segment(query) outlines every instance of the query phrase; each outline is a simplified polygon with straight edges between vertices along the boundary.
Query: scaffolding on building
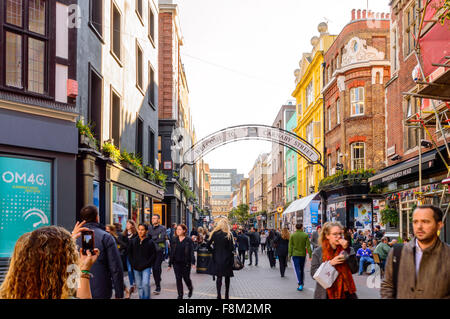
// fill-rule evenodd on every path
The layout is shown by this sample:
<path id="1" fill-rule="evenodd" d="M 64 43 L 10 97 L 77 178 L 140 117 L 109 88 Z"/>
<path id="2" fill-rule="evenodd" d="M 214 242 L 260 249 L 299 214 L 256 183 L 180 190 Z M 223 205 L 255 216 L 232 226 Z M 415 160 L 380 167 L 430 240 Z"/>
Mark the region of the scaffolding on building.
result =
<path id="1" fill-rule="evenodd" d="M 427 12 L 431 7 L 431 3 L 435 0 L 426 0 L 424 7 L 418 10 L 420 17 L 420 23 L 415 43 L 414 53 L 418 64 L 415 71 L 419 74 L 414 76 L 416 87 L 410 92 L 403 92 L 403 95 L 420 99 L 420 107 L 418 111 L 406 120 L 406 127 L 419 129 L 418 147 L 419 151 L 419 192 L 417 192 L 417 204 L 431 204 L 434 198 L 439 199 L 439 206 L 444 212 L 443 222 L 445 223 L 450 207 L 450 196 L 449 192 L 450 176 L 450 168 L 445 157 L 442 153 L 444 145 L 447 153 L 447 158 L 450 158 L 450 149 L 447 137 L 449 135 L 450 127 L 450 56 L 445 56 L 445 63 L 431 63 L 432 67 L 443 68 L 445 72 L 435 79 L 427 78 L 424 72 L 424 66 L 423 51 L 421 48 L 420 40 L 425 36 L 426 32 L 422 32 L 424 27 L 424 23 L 440 23 L 436 20 L 425 20 Z M 423 192 L 422 183 L 422 146 L 427 146 L 435 149 L 447 170 L 447 177 L 441 181 L 442 185 L 442 189 L 435 189 L 430 192 Z M 431 105 L 431 109 L 423 110 L 423 100 L 429 100 Z M 429 130 L 434 128 L 434 136 Z M 422 137 L 422 132 L 421 128 L 426 135 Z M 439 141 L 443 139 L 443 144 Z"/>

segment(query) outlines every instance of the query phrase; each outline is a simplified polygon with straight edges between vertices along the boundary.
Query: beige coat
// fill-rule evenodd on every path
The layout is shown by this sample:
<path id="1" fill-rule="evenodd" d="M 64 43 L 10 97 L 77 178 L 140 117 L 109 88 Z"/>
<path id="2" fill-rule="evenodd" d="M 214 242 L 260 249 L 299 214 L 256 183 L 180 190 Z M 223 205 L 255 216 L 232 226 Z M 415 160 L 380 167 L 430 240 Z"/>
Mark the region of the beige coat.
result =
<path id="1" fill-rule="evenodd" d="M 398 282 L 397 295 L 394 297 L 393 268 L 393 249 L 390 250 L 386 263 L 385 276 L 380 288 L 381 297 L 385 299 L 413 299 L 417 298 L 422 299 L 429 299 L 450 298 L 450 246 L 438 239 L 433 246 L 424 250 L 420 264 L 419 272 L 416 279 L 415 260 L 415 238 L 403 246 L 398 275 Z"/>

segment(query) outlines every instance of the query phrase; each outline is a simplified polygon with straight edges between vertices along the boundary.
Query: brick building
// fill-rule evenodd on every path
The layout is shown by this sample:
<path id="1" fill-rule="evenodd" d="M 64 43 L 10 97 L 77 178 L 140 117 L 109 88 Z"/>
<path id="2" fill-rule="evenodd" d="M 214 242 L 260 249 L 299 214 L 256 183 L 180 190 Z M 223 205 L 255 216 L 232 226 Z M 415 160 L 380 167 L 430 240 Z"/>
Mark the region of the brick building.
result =
<path id="1" fill-rule="evenodd" d="M 389 25 L 388 14 L 376 14 L 380 18 L 375 18 L 372 12 L 352 10 L 352 22 L 345 26 L 325 55 L 326 71 L 323 93 L 325 102 L 325 140 L 327 175 L 333 175 L 336 171 L 336 163 L 344 164 L 344 169 L 348 170 L 373 168 L 378 170 L 384 167 L 384 155 L 385 145 L 384 136 L 385 122 L 384 111 L 385 107 L 384 96 L 384 86 L 390 78 L 389 43 Z"/>
<path id="2" fill-rule="evenodd" d="M 449 109 L 443 101 L 450 101 L 450 90 L 448 86 L 450 80 L 449 69 L 432 64 L 445 64 L 450 51 L 450 24 L 447 20 L 444 26 L 436 22 L 436 1 L 432 0 L 425 10 L 426 0 L 412 0 L 406 1 L 392 0 L 390 4 L 391 8 L 391 77 L 385 87 L 386 105 L 386 151 L 385 162 L 387 167 L 369 180 L 372 186 L 377 186 L 386 199 L 380 206 L 389 206 L 399 212 L 399 225 L 388 225 L 392 233 L 401 236 L 412 236 L 412 224 L 409 222 L 414 206 L 420 203 L 440 204 L 442 189 L 441 181 L 447 177 L 447 170 L 437 150 L 438 149 L 447 162 L 448 156 L 444 143 L 444 136 L 435 133 L 440 121 L 442 126 L 447 125 L 443 118 L 450 118 Z M 429 136 L 417 121 L 419 117 L 427 123 L 427 127 L 432 136 Z M 420 22 L 425 11 L 423 27 L 419 36 Z M 440 120 L 436 121 L 433 104 L 440 116 Z M 449 237 L 448 226 L 444 230 L 447 242 Z M 427 82 L 435 82 L 435 85 L 423 85 Z M 438 148 L 433 149 L 433 139 Z M 416 50 L 416 38 L 420 40 Z"/>
<path id="3" fill-rule="evenodd" d="M 328 176 L 336 174 L 336 164 L 342 164 L 341 170 L 362 170 L 374 169 L 378 170 L 384 168 L 385 146 L 385 110 L 384 87 L 390 78 L 390 55 L 389 47 L 390 39 L 389 29 L 390 25 L 389 14 L 353 9 L 351 21 L 342 30 L 324 56 L 325 66 L 324 87 L 322 92 L 324 97 L 325 162 Z M 369 190 L 368 183 L 348 186 L 346 183 L 325 188 L 324 196 L 327 201 L 327 220 L 339 219 L 345 226 L 360 228 L 372 228 L 372 198 L 368 194 Z"/>

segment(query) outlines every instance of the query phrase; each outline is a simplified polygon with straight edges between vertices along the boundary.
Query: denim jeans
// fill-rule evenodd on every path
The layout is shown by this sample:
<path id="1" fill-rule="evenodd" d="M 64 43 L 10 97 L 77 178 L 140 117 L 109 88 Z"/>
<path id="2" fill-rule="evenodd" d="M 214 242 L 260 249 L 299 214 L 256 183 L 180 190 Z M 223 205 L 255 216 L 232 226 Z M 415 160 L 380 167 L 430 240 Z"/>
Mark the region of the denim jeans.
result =
<path id="1" fill-rule="evenodd" d="M 307 256 L 292 256 L 292 262 L 294 266 L 295 267 L 293 267 L 297 277 L 298 285 L 304 285 L 304 268 L 306 257 Z"/>
<path id="2" fill-rule="evenodd" d="M 131 287 L 133 286 L 135 282 L 135 278 L 133 269 L 132 268 L 128 257 L 126 257 L 127 266 L 127 270 L 130 286 Z"/>
<path id="3" fill-rule="evenodd" d="M 249 264 L 252 264 L 252 256 L 254 252 L 256 260 L 255 265 L 259 264 L 258 263 L 258 253 L 259 247 L 250 247 L 249 254 Z"/>
<path id="4" fill-rule="evenodd" d="M 361 275 L 363 273 L 364 269 L 364 264 L 366 261 L 372 263 L 370 264 L 374 264 L 374 262 L 373 258 L 365 256 L 364 256 L 360 258 L 359 265 L 359 275 Z"/>
<path id="5" fill-rule="evenodd" d="M 136 282 L 138 289 L 139 298 L 142 299 L 150 299 L 151 297 L 150 292 L 150 286 L 151 268 L 147 268 L 141 271 L 134 270 L 134 274 L 136 281 Z"/>

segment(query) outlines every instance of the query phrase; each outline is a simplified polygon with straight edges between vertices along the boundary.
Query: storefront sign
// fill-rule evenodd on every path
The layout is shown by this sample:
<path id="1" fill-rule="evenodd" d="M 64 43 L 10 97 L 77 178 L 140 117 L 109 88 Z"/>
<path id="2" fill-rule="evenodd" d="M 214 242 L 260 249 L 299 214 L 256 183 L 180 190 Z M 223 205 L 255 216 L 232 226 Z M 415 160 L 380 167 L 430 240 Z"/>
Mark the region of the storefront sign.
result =
<path id="1" fill-rule="evenodd" d="M 51 224 L 52 207 L 52 166 L 50 162 L 24 159 L 11 157 L 0 156 L 0 257 L 10 257 L 13 251 L 17 239 L 23 234 L 34 230 L 43 226 L 47 226 Z"/>
<path id="2" fill-rule="evenodd" d="M 411 167 L 392 174 L 382 178 L 381 181 L 382 183 L 387 182 L 415 173 L 419 172 L 419 166 L 417 165 L 412 167 Z M 427 162 L 422 164 L 422 169 L 427 169 L 432 167 L 433 165 L 433 161 L 429 161 Z"/>

